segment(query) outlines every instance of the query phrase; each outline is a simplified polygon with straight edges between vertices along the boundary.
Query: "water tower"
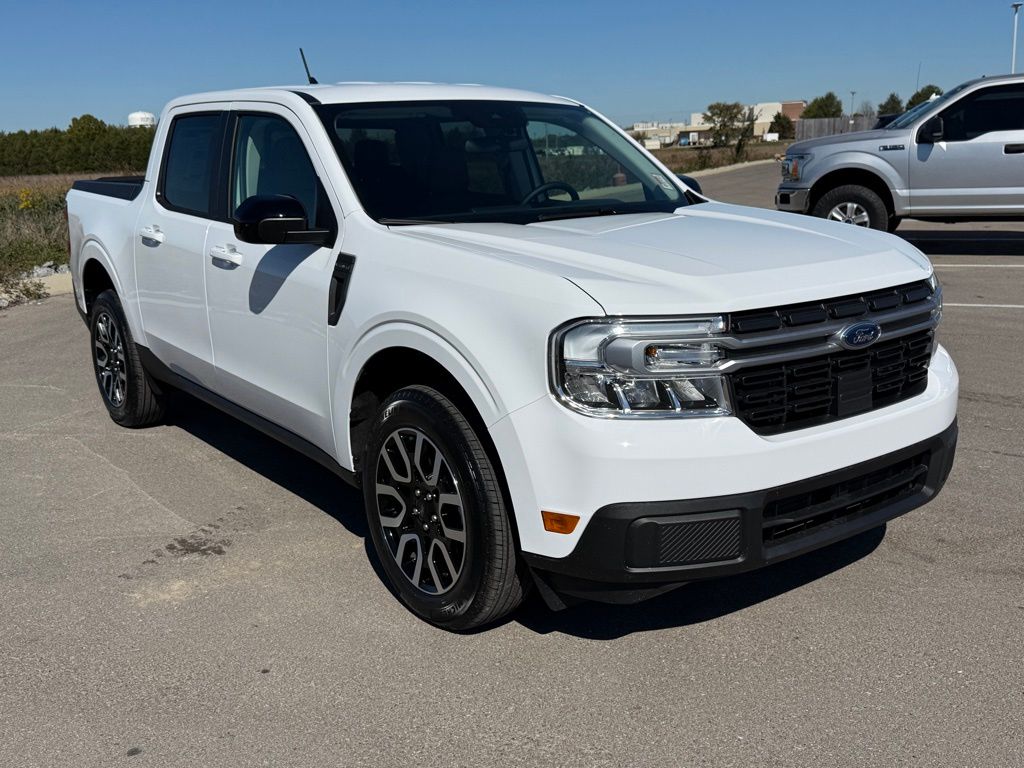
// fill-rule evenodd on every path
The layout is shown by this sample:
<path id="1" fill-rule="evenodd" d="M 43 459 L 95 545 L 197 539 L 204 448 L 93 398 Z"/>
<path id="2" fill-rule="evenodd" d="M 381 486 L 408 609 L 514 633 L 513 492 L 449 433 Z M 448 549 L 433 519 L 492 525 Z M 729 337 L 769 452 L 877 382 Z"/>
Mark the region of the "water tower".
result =
<path id="1" fill-rule="evenodd" d="M 128 127 L 154 127 L 156 124 L 156 118 L 153 113 L 142 111 L 137 111 L 131 113 L 128 117 Z"/>

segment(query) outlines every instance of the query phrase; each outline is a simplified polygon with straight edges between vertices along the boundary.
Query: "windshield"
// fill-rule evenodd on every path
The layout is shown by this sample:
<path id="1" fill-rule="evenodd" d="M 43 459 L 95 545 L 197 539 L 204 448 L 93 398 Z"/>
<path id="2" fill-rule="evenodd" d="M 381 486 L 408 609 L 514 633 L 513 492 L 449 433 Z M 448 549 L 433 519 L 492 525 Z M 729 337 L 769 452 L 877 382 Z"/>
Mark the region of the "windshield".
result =
<path id="1" fill-rule="evenodd" d="M 485 221 L 528 223 L 559 218 L 641 212 L 669 212 L 689 203 L 683 191 L 627 139 L 587 109 L 572 105 L 478 101 L 448 101 L 318 105 L 316 109 L 367 213 L 386 224 Z"/>
<path id="2" fill-rule="evenodd" d="M 929 101 L 922 102 L 906 112 L 884 127 L 887 129 L 899 129 L 909 127 L 919 116 L 935 107 L 945 103 L 965 88 L 967 84 L 963 84 Z"/>

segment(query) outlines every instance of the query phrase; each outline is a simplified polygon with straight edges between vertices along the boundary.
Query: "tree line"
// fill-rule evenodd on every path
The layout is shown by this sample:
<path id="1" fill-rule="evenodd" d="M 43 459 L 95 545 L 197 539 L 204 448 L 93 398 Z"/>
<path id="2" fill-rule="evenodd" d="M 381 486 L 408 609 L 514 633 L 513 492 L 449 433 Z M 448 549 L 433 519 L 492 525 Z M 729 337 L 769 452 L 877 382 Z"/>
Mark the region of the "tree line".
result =
<path id="1" fill-rule="evenodd" d="M 154 128 L 111 125 L 87 114 L 72 119 L 68 128 L 10 132 L 0 132 L 0 176 L 46 174 L 53 173 L 136 172 L 145 170 L 155 132 Z"/>

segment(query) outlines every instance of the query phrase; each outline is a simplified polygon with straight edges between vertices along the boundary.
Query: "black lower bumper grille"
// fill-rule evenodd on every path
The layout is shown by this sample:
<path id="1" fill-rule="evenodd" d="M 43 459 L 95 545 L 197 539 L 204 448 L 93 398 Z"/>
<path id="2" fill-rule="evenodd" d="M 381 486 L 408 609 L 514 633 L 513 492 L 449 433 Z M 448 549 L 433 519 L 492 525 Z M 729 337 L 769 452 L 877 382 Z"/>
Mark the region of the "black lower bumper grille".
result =
<path id="1" fill-rule="evenodd" d="M 920 394 L 925 390 L 934 337 L 931 329 L 877 343 L 868 350 L 844 351 L 806 359 L 744 369 L 731 375 L 737 416 L 759 434 L 772 434 L 822 424 L 886 406 Z"/>
<path id="2" fill-rule="evenodd" d="M 884 506 L 917 493 L 923 488 L 928 472 L 930 453 L 925 452 L 871 472 L 833 484 L 770 502 L 763 508 L 762 539 L 767 547 L 833 525 L 841 524 L 870 513 Z"/>

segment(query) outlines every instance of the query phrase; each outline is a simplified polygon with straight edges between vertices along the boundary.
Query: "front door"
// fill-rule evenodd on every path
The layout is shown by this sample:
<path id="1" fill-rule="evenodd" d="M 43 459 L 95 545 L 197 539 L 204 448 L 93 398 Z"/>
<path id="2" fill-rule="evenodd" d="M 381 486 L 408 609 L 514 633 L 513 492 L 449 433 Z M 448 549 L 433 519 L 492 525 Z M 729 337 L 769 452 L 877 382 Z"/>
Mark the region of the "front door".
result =
<path id="1" fill-rule="evenodd" d="M 203 105 L 202 111 L 171 113 L 160 166 L 148 172 L 158 175 L 154 183 L 147 186 L 147 197 L 142 203 L 134 235 L 134 251 L 138 297 L 146 344 L 156 356 L 178 374 L 209 388 L 212 383 L 214 368 L 206 305 L 204 256 L 207 232 L 212 218 L 217 215 L 214 190 L 228 105 Z"/>
<path id="2" fill-rule="evenodd" d="M 208 314 L 219 391 L 223 396 L 329 451 L 334 452 L 327 356 L 328 300 L 336 248 L 297 244 L 259 245 L 239 241 L 230 222 L 212 222 L 208 233 L 205 263 Z M 229 122 L 230 158 L 227 175 L 227 210 L 232 213 L 245 199 L 257 195 L 290 195 L 301 201 L 311 226 L 338 232 L 338 220 L 320 178 L 321 169 L 303 128 L 286 108 L 268 105 L 256 111 L 232 112 Z"/>
<path id="3" fill-rule="evenodd" d="M 934 144 L 917 143 L 913 148 L 910 165 L 911 205 L 913 215 L 978 215 L 1019 214 L 1024 212 L 1024 85 L 1000 85 L 977 90 L 963 97 L 938 114 L 943 119 L 944 139 Z"/>

